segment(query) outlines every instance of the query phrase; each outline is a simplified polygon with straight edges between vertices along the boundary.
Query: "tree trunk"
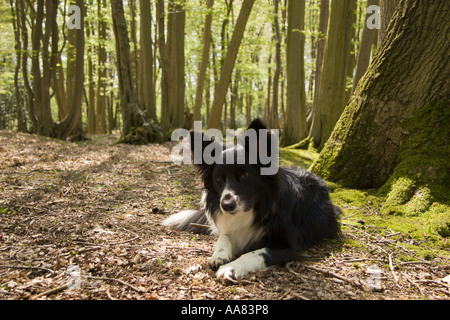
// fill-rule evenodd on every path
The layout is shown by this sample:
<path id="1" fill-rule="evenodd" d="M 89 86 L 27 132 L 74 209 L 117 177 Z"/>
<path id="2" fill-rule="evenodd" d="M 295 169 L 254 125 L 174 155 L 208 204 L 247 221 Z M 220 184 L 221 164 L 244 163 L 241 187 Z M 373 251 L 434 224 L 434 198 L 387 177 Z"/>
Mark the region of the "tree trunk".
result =
<path id="1" fill-rule="evenodd" d="M 56 137 L 60 139 L 65 140 L 77 129 L 75 133 L 77 135 L 76 139 L 80 139 L 82 137 L 81 126 L 81 110 L 84 85 L 84 60 L 85 38 L 84 29 L 75 29 L 75 37 L 74 41 L 75 47 L 74 56 L 75 54 L 74 65 L 75 72 L 73 78 L 73 83 L 70 90 L 71 94 L 69 99 L 67 100 L 69 109 L 67 115 L 62 121 L 58 123 L 55 129 Z M 80 20 L 80 24 L 84 26 L 84 11 L 85 9 L 83 0 L 77 0 L 76 5 L 81 9 Z"/>
<path id="2" fill-rule="evenodd" d="M 351 43 L 354 32 L 351 16 L 353 18 L 356 5 L 356 0 L 344 0 L 340 1 L 332 1 L 329 26 L 329 31 L 326 43 L 321 77 L 318 90 L 317 101 L 314 112 L 310 135 L 313 139 L 315 145 L 322 147 L 329 137 L 345 106 L 346 102 L 346 83 Z"/>
<path id="3" fill-rule="evenodd" d="M 208 128 L 219 128 L 223 105 L 225 101 L 226 94 L 231 80 L 232 73 L 239 49 L 244 33 L 247 22 L 254 4 L 255 0 L 244 0 L 238 17 L 233 35 L 229 45 L 227 53 L 221 73 L 219 81 L 217 85 L 208 121 Z"/>
<path id="4" fill-rule="evenodd" d="M 364 21 L 362 37 L 358 55 L 355 75 L 353 79 L 352 92 L 354 92 L 359 81 L 366 71 L 369 65 L 372 51 L 372 45 L 376 44 L 377 34 L 377 29 L 369 29 L 366 24 L 367 20 L 371 15 L 367 12 Z M 367 7 L 378 4 L 379 0 L 368 0 Z"/>
<path id="5" fill-rule="evenodd" d="M 380 0 L 380 17 L 381 19 L 380 28 L 378 31 L 378 48 L 380 47 L 385 36 L 386 30 L 399 3 L 399 0 Z"/>
<path id="6" fill-rule="evenodd" d="M 231 95 L 230 106 L 230 129 L 236 129 L 236 108 L 238 104 L 239 99 L 238 94 L 239 96 L 239 86 L 240 72 L 238 68 L 235 73 L 234 82 L 232 85 Z"/>
<path id="7" fill-rule="evenodd" d="M 172 45 L 171 68 L 171 72 L 173 82 L 172 85 L 172 105 L 173 111 L 171 121 L 171 126 L 174 128 L 183 128 L 185 117 L 185 56 L 184 52 L 185 46 L 185 14 L 184 1 L 175 1 L 173 10 L 172 31 Z"/>
<path id="8" fill-rule="evenodd" d="M 41 118 L 42 120 L 42 106 L 44 102 L 42 91 L 43 91 L 42 84 L 42 77 L 40 64 L 41 42 L 43 34 L 42 26 L 44 19 L 44 0 L 37 1 L 36 17 L 33 29 L 32 38 L 32 48 L 33 52 L 31 60 L 32 62 L 33 89 L 34 95 L 34 110 L 37 122 L 36 132 L 40 134 L 45 135 L 45 133 L 42 127 Z"/>
<path id="9" fill-rule="evenodd" d="M 161 63 L 161 117 L 161 126 L 163 130 L 167 132 L 170 128 L 169 109 L 169 94 L 170 88 L 169 84 L 170 72 L 170 65 L 168 53 L 166 44 L 165 39 L 165 19 L 164 0 L 158 0 L 157 5 L 158 32 L 159 51 Z"/>
<path id="10" fill-rule="evenodd" d="M 97 81 L 96 112 L 96 129 L 97 133 L 104 134 L 106 133 L 106 73 L 107 75 L 106 66 L 106 61 L 107 57 L 106 48 L 106 43 L 107 38 L 106 34 L 107 30 L 107 25 L 106 18 L 104 12 L 106 9 L 106 0 L 98 0 L 97 6 L 98 20 L 98 33 L 97 31 L 98 39 L 97 55 L 98 61 L 97 77 Z"/>
<path id="11" fill-rule="evenodd" d="M 207 68 L 209 61 L 210 48 L 211 38 L 212 14 L 212 9 L 214 4 L 214 0 L 207 0 L 207 11 L 205 19 L 205 24 L 202 41 L 203 45 L 202 55 L 197 79 L 197 83 L 195 100 L 194 109 L 194 121 L 201 121 L 201 113 L 202 99 Z"/>
<path id="12" fill-rule="evenodd" d="M 305 37 L 302 31 L 304 31 L 305 9 L 305 0 L 288 0 L 288 19 L 287 42 L 286 68 L 287 80 L 287 98 L 285 127 L 282 144 L 285 145 L 291 145 L 305 138 L 307 134 L 306 115 L 306 101 L 305 84 L 304 61 L 304 49 Z"/>
<path id="13" fill-rule="evenodd" d="M 16 101 L 16 112 L 18 128 L 19 132 L 27 132 L 26 122 L 24 121 L 23 112 L 22 101 L 19 84 L 19 75 L 21 64 L 21 52 L 22 48 L 21 41 L 21 30 L 22 28 L 21 23 L 19 3 L 14 6 L 13 1 L 11 0 L 10 1 L 13 26 L 15 37 L 15 47 L 17 64 L 16 65 L 14 76 L 15 95 Z"/>
<path id="14" fill-rule="evenodd" d="M 111 4 L 114 32 L 116 43 L 116 49 L 118 60 L 119 94 L 123 122 L 122 141 L 127 143 L 142 144 L 157 141 L 163 140 L 163 135 L 159 127 L 151 121 L 148 118 L 140 107 L 136 91 L 136 87 L 132 76 L 129 45 L 129 40 L 124 12 L 123 4 L 122 0 L 112 0 Z"/>
<path id="15" fill-rule="evenodd" d="M 311 167 L 312 171 L 326 179 L 340 183 L 346 186 L 362 188 L 378 188 L 384 184 L 381 193 L 387 195 L 387 203 L 384 207 L 385 211 L 390 213 L 398 210 L 412 214 L 417 214 L 429 208 L 433 201 L 448 197 L 450 182 L 449 176 L 450 168 L 448 159 L 450 158 L 448 129 L 450 125 L 449 90 L 448 81 L 450 74 L 450 64 L 448 59 L 450 26 L 448 22 L 450 7 L 447 1 L 435 1 L 431 3 L 424 0 L 402 0 L 399 5 L 390 24 L 383 42 L 366 73 L 361 80 L 355 92 L 316 162 Z"/>
<path id="16" fill-rule="evenodd" d="M 310 115 L 311 119 L 307 119 L 312 122 L 312 118 L 315 113 L 317 101 L 319 85 L 321 77 L 324 53 L 328 28 L 329 14 L 329 0 L 320 0 L 320 7 L 319 26 L 318 30 L 319 34 L 317 38 L 317 48 L 316 61 L 314 83 L 314 89 L 313 104 L 312 109 Z"/>
<path id="17" fill-rule="evenodd" d="M 279 86 L 281 71 L 281 36 L 279 22 L 279 0 L 273 0 L 274 8 L 274 22 L 273 22 L 275 33 L 275 39 L 276 43 L 275 46 L 275 69 L 273 79 L 272 97 L 271 116 L 271 128 L 275 129 L 279 128 L 278 113 L 278 98 Z"/>
<path id="18" fill-rule="evenodd" d="M 90 134 L 96 134 L 96 118 L 95 95 L 95 91 L 94 70 L 94 66 L 92 57 L 93 55 L 93 50 L 94 46 L 89 44 L 87 49 L 88 69 L 88 106 L 87 110 L 88 110 L 87 114 L 88 118 L 87 133 Z M 86 23 L 86 34 L 90 40 L 91 39 L 94 39 L 94 33 L 92 27 L 90 23 Z M 90 43 L 89 39 L 88 43 Z"/>
<path id="19" fill-rule="evenodd" d="M 140 14 L 141 18 L 140 27 L 140 44 L 141 48 L 140 57 L 140 64 L 142 67 L 139 72 L 141 72 L 142 90 L 140 90 L 140 102 L 143 109 L 147 111 L 150 118 L 156 123 L 157 123 L 155 100 L 153 92 L 153 55 L 152 48 L 151 25 L 151 3 L 147 0 L 140 0 Z"/>

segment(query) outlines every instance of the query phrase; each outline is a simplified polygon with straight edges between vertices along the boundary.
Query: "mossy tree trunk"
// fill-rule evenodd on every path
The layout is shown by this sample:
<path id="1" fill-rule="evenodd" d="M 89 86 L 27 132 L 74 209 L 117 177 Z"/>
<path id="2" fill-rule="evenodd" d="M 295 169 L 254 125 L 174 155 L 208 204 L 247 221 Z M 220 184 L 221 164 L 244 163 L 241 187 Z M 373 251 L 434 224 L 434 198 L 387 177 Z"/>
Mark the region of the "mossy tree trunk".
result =
<path id="1" fill-rule="evenodd" d="M 378 188 L 383 186 L 380 190 L 393 205 L 403 205 L 410 214 L 417 214 L 427 210 L 433 202 L 448 198 L 450 169 L 449 165 L 450 153 L 448 148 L 450 119 L 449 102 L 449 86 L 450 70 L 449 59 L 450 45 L 448 39 L 450 28 L 448 21 L 450 6 L 448 1 L 402 0 L 399 5 L 386 32 L 386 36 L 367 72 L 362 78 L 339 121 L 316 162 L 312 165 L 311 170 L 325 178 L 348 186 L 362 188 Z M 418 202 L 422 202 L 418 210 L 411 208 Z M 446 218 L 450 225 L 450 217 Z"/>

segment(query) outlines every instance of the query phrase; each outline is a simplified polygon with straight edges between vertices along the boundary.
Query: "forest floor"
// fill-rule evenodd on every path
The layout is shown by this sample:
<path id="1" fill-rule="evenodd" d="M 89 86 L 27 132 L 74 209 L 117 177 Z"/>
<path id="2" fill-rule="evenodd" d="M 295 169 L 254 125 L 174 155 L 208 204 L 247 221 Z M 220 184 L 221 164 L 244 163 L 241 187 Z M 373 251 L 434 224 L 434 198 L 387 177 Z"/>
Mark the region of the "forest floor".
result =
<path id="1" fill-rule="evenodd" d="M 376 202 L 356 206 L 350 201 L 344 205 L 343 241 L 330 241 L 303 253 L 303 258 L 284 267 L 271 267 L 234 282 L 216 278 L 206 264 L 214 249 L 215 237 L 171 230 L 159 224 L 164 218 L 183 209 L 195 207 L 199 199 L 202 186 L 191 166 L 177 166 L 170 162 L 171 143 L 159 145 L 136 146 L 115 144 L 117 136 L 94 136 L 91 141 L 83 143 L 70 143 L 31 135 L 0 131 L 0 299 L 297 299 L 450 299 L 450 252 L 447 239 L 437 242 L 427 235 L 419 236 L 411 232 L 419 227 L 414 224 L 400 229 L 381 224 Z M 379 274 L 370 273 L 375 268 L 379 268 Z"/>

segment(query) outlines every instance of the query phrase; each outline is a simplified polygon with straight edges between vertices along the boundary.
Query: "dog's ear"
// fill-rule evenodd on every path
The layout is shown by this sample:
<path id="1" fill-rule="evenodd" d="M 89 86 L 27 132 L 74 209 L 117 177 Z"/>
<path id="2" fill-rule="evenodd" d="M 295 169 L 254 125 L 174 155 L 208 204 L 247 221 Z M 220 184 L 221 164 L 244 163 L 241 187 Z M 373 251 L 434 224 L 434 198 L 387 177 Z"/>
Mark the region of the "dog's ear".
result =
<path id="1" fill-rule="evenodd" d="M 245 151 L 246 149 L 248 163 L 252 163 L 255 158 L 257 164 L 262 167 L 266 167 L 271 166 L 270 160 L 272 160 L 276 157 L 278 157 L 277 151 L 278 147 L 275 140 L 276 136 L 267 129 L 267 127 L 261 119 L 257 118 L 252 121 L 244 135 L 245 143 Z M 254 142 L 256 137 L 256 143 Z"/>
<path id="2" fill-rule="evenodd" d="M 270 153 L 270 134 L 264 122 L 260 119 L 256 117 L 250 124 L 247 129 L 245 137 L 245 149 L 247 153 L 256 152 L 257 161 L 260 165 L 259 152 L 261 145 L 261 138 L 266 138 L 264 143 L 263 143 Z M 256 145 L 254 140 L 256 137 Z"/>
<path id="3" fill-rule="evenodd" d="M 223 149 L 223 144 L 219 141 L 216 140 L 214 136 L 211 137 L 201 132 L 195 131 L 190 131 L 190 145 L 193 164 L 201 171 L 204 171 L 207 166 L 214 164 L 214 159 L 220 158 L 222 157 L 221 153 Z"/>
<path id="4" fill-rule="evenodd" d="M 261 119 L 257 118 L 253 120 L 248 127 L 248 129 L 253 129 L 259 132 L 259 129 L 267 129 L 267 127 Z"/>

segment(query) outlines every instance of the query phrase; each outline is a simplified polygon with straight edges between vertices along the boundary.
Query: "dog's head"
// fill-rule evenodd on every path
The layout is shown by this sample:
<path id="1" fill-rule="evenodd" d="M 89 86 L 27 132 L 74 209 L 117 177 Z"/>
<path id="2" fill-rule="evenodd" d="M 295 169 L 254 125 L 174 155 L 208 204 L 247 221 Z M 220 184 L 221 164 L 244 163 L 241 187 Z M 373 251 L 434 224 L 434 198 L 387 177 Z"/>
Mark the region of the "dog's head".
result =
<path id="1" fill-rule="evenodd" d="M 202 176 L 205 187 L 208 191 L 214 194 L 219 203 L 219 209 L 224 213 L 235 214 L 253 209 L 259 198 L 266 193 L 277 174 L 278 168 L 278 137 L 268 132 L 266 126 L 257 118 L 250 125 L 245 133 L 233 141 L 229 141 L 225 144 L 201 132 L 190 132 L 191 150 L 193 154 L 194 164 L 199 170 Z M 272 170 L 272 174 L 264 174 L 264 169 L 272 168 L 276 164 L 276 170 Z"/>

